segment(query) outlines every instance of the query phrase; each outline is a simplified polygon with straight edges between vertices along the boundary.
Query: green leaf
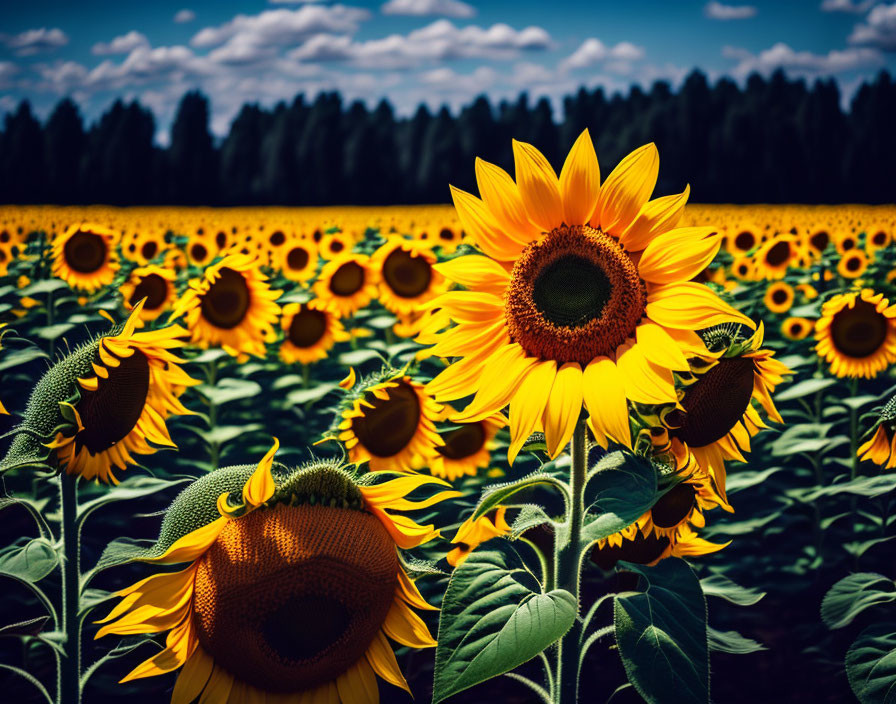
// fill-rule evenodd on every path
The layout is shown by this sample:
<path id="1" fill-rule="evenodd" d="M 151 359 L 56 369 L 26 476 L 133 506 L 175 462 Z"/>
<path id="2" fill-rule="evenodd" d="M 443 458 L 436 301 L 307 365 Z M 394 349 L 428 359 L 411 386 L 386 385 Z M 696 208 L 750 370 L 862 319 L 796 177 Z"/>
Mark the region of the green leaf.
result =
<path id="1" fill-rule="evenodd" d="M 555 478 L 539 470 L 531 474 L 511 482 L 489 486 L 484 489 L 479 502 L 474 511 L 471 519 L 476 520 L 498 506 L 504 503 L 515 494 L 523 490 L 538 486 L 552 486 L 559 489 L 566 497 L 568 492 L 565 486 Z"/>
<path id="2" fill-rule="evenodd" d="M 192 363 L 197 363 L 202 364 L 214 362 L 223 359 L 231 357 L 225 350 L 217 348 L 212 348 L 204 351 L 195 357 L 189 360 Z"/>
<path id="3" fill-rule="evenodd" d="M 765 482 L 769 477 L 783 469 L 781 466 L 774 466 L 763 470 L 749 471 L 740 471 L 733 473 L 727 478 L 726 491 L 729 496 L 737 492 Z"/>
<path id="4" fill-rule="evenodd" d="M 46 625 L 50 622 L 51 616 L 40 616 L 40 617 L 29 619 L 28 620 L 0 627 L 0 636 L 29 636 L 34 637 L 41 633 Z"/>
<path id="5" fill-rule="evenodd" d="M 91 513 L 102 506 L 113 502 L 138 498 L 164 491 L 187 481 L 191 481 L 194 478 L 163 479 L 147 476 L 132 476 L 119 484 L 104 491 L 102 495 L 89 501 L 85 502 L 78 507 L 78 515 L 77 520 L 82 523 Z"/>
<path id="6" fill-rule="evenodd" d="M 45 701 L 46 701 L 50 704 L 53 704 L 53 700 L 43 685 L 32 675 L 26 671 L 20 668 L 0 663 L 0 669 L 7 670 L 25 679 L 35 687 L 40 693 Z"/>
<path id="7" fill-rule="evenodd" d="M 320 400 L 330 392 L 338 388 L 338 384 L 328 383 L 322 383 L 310 388 L 294 390 L 287 395 L 286 400 L 293 405 L 302 405 Z"/>
<path id="8" fill-rule="evenodd" d="M 614 604 L 614 617 L 618 649 L 629 680 L 641 696 L 650 704 L 694 704 L 709 701 L 709 658 L 705 600 L 697 577 L 683 559 L 667 558 L 653 567 L 623 563 L 625 567 L 640 574 L 647 582 L 646 592 L 617 594 Z"/>
<path id="9" fill-rule="evenodd" d="M 797 489 L 786 491 L 787 495 L 801 502 L 812 503 L 822 496 L 833 496 L 841 494 L 848 494 L 873 498 L 887 493 L 896 488 L 896 474 L 890 473 L 867 477 L 860 477 L 854 480 L 822 487 L 815 487 L 804 489 Z"/>
<path id="10" fill-rule="evenodd" d="M 591 502 L 582 532 L 583 544 L 595 542 L 629 526 L 654 504 L 658 497 L 656 471 L 647 459 L 635 455 L 613 452 L 602 458 L 591 472 L 586 491 Z"/>
<path id="11" fill-rule="evenodd" d="M 475 685 L 509 671 L 534 657 L 564 635 L 574 623 L 576 616 L 576 599 L 564 589 L 544 593 L 538 580 L 528 570 L 510 542 L 500 539 L 489 541 L 489 549 L 476 551 L 452 574 L 442 605 L 435 662 L 433 704 Z"/>
<path id="12" fill-rule="evenodd" d="M 204 440 L 209 444 L 222 445 L 242 435 L 260 430 L 264 427 L 262 424 L 256 423 L 242 425 L 223 425 L 215 427 L 213 430 L 200 433 Z"/>
<path id="13" fill-rule="evenodd" d="M 345 366 L 359 366 L 368 361 L 376 359 L 382 361 L 382 356 L 380 352 L 373 349 L 365 348 L 344 353 L 338 356 L 339 363 Z"/>
<path id="14" fill-rule="evenodd" d="M 59 562 L 59 558 L 52 544 L 44 538 L 35 538 L 20 546 L 15 546 L 4 551 L 0 556 L 0 574 L 12 576 L 31 583 L 36 583 L 52 572 Z"/>
<path id="15" fill-rule="evenodd" d="M 896 624 L 884 622 L 872 625 L 865 629 L 848 649 L 846 656 L 846 670 L 851 688 L 861 704 L 896 704 Z"/>
<path id="16" fill-rule="evenodd" d="M 756 604 L 765 596 L 766 592 L 740 586 L 722 574 L 716 573 L 700 579 L 701 587 L 705 596 L 712 596 L 722 598 L 732 603 L 742 606 L 750 606 Z"/>
<path id="17" fill-rule="evenodd" d="M 34 331 L 37 336 L 45 340 L 56 340 L 70 331 L 75 328 L 75 325 L 68 323 L 60 323 L 58 324 L 50 325 L 37 328 Z"/>
<path id="18" fill-rule="evenodd" d="M 860 557 L 866 552 L 877 545 L 894 539 L 896 536 L 890 536 L 888 537 L 882 537 L 860 541 L 851 541 L 843 544 L 843 549 L 856 558 Z"/>
<path id="19" fill-rule="evenodd" d="M 49 359 L 49 356 L 37 347 L 33 346 L 18 350 L 10 351 L 5 351 L 0 358 L 0 372 L 28 363 L 37 359 Z"/>
<path id="20" fill-rule="evenodd" d="M 262 392 L 262 388 L 258 383 L 245 379 L 223 378 L 214 387 L 203 383 L 195 388 L 207 401 L 218 406 L 237 400 L 259 396 Z"/>
<path id="21" fill-rule="evenodd" d="M 824 623 L 831 629 L 838 629 L 847 625 L 864 610 L 877 604 L 890 602 L 896 599 L 896 582 L 882 575 L 875 573 L 854 573 L 842 579 L 832 586 L 823 599 L 821 607 L 821 616 Z"/>
<path id="22" fill-rule="evenodd" d="M 69 289 L 68 284 L 60 279 L 48 279 L 33 283 L 19 290 L 18 294 L 23 297 L 44 294 L 64 289 Z"/>
<path id="23" fill-rule="evenodd" d="M 735 631 L 719 631 L 711 627 L 707 627 L 708 642 L 710 651 L 723 652 L 733 654 L 746 654 L 766 650 L 767 648 L 753 639 L 746 637 Z"/>
<path id="24" fill-rule="evenodd" d="M 528 504 L 521 507 L 522 508 L 511 526 L 511 531 L 509 535 L 511 540 L 517 539 L 526 531 L 530 529 L 546 523 L 552 523 L 551 519 L 541 506 Z"/>
<path id="25" fill-rule="evenodd" d="M 822 378 L 818 379 L 813 378 L 807 379 L 787 388 L 783 391 L 775 394 L 775 402 L 781 402 L 795 400 L 824 390 L 831 387 L 837 383 L 835 379 L 827 378 Z"/>

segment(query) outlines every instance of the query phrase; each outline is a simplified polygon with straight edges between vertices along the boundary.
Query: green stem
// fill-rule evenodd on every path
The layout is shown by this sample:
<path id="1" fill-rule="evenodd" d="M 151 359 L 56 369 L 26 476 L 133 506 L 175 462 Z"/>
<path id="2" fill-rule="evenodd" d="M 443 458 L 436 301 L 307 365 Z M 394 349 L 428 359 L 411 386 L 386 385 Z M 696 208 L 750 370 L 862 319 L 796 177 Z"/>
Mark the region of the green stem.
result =
<path id="1" fill-rule="evenodd" d="M 555 544 L 555 575 L 558 588 L 566 590 L 575 598 L 578 610 L 582 544 L 581 536 L 585 509 L 584 504 L 584 492 L 587 469 L 584 420 L 578 420 L 570 446 L 571 461 L 570 504 L 563 539 L 558 535 Z M 578 697 L 578 682 L 582 621 L 577 615 L 575 623 L 559 642 L 557 650 L 557 674 L 555 679 L 556 687 L 554 697 L 556 704 L 576 704 Z"/>
<path id="2" fill-rule="evenodd" d="M 79 704 L 80 698 L 81 642 L 80 621 L 78 617 L 80 586 L 80 537 L 76 519 L 77 509 L 77 476 L 62 472 L 59 477 L 61 510 L 61 537 L 63 549 L 62 578 L 62 630 L 65 635 L 65 655 L 61 658 L 58 674 L 57 704 Z"/>

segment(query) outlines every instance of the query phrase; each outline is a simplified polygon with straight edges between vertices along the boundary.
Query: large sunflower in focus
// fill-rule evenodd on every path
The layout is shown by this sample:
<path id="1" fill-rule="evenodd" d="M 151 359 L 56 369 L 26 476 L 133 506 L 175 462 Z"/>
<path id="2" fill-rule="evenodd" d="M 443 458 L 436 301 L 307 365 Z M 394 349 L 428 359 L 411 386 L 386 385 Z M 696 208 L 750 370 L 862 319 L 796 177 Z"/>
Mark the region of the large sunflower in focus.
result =
<path id="1" fill-rule="evenodd" d="M 719 235 L 710 227 L 676 228 L 689 192 L 648 201 L 658 174 L 658 155 L 653 143 L 638 149 L 623 160 L 601 186 L 597 157 L 586 129 L 569 152 L 559 178 L 543 155 L 530 145 L 514 141 L 516 183 L 500 168 L 477 159 L 476 174 L 482 199 L 452 187 L 455 206 L 466 233 L 487 256 L 465 255 L 435 267 L 444 276 L 469 290 L 443 294 L 428 305 L 436 311 L 418 338 L 437 356 L 460 358 L 432 381 L 427 389 L 441 402 L 477 394 L 455 420 L 482 420 L 510 404 L 511 462 L 537 424 L 542 423 L 550 456 L 556 456 L 571 436 L 584 402 L 597 440 L 605 445 L 607 437 L 630 445 L 627 400 L 651 404 L 676 402 L 672 371 L 688 369 L 684 351 L 704 347 L 693 331 L 728 321 L 754 325 L 704 285 L 690 281 L 710 264 L 720 245 Z"/>
<path id="2" fill-rule="evenodd" d="M 204 348 L 219 346 L 234 356 L 241 357 L 248 355 L 265 356 L 265 343 L 275 338 L 274 326 L 280 313 L 280 306 L 275 302 L 281 292 L 269 288 L 266 278 L 253 258 L 241 255 L 230 255 L 206 269 L 202 277 L 191 281 L 187 290 L 174 307 L 173 317 L 184 316 L 193 342 Z"/>
<path id="3" fill-rule="evenodd" d="M 71 226 L 53 241 L 53 260 L 52 271 L 55 276 L 63 280 L 72 288 L 93 292 L 111 283 L 120 267 L 115 249 L 119 235 L 109 228 L 93 224 L 81 224 Z"/>
<path id="4" fill-rule="evenodd" d="M 308 364 L 324 359 L 336 342 L 349 341 L 351 337 L 337 316 L 317 299 L 304 303 L 292 303 L 284 307 L 281 325 L 286 337 L 279 350 L 280 357 L 286 364 L 297 363 Z"/>
<path id="5" fill-rule="evenodd" d="M 379 274 L 379 299 L 383 306 L 397 315 L 408 316 L 418 311 L 421 305 L 445 290 L 445 278 L 433 268 L 437 258 L 420 243 L 394 237 L 379 247 L 370 260 L 371 265 Z"/>
<path id="6" fill-rule="evenodd" d="M 349 317 L 365 306 L 377 295 L 377 279 L 375 271 L 370 265 L 367 255 L 349 253 L 329 261 L 323 268 L 314 286 L 314 294 L 342 317 Z"/>
<path id="7" fill-rule="evenodd" d="M 866 287 L 860 291 L 836 295 L 824 303 L 821 314 L 815 325 L 816 353 L 830 364 L 831 373 L 838 377 L 854 377 L 873 378 L 896 360 L 896 304 L 890 305 L 888 299 Z"/>
<path id="8" fill-rule="evenodd" d="M 299 702 L 330 704 L 376 704 L 379 700 L 377 677 L 410 692 L 388 639 L 415 649 L 436 646 L 424 622 L 413 609 L 430 609 L 400 564 L 397 548 L 408 549 L 439 535 L 435 529 L 389 511 L 423 508 L 458 493 L 445 490 L 419 502 L 404 497 L 433 478 L 405 477 L 374 486 L 358 486 L 346 472 L 329 462 L 316 462 L 293 471 L 272 462 L 276 445 L 257 466 L 224 468 L 192 484 L 169 509 L 156 553 L 137 558 L 159 564 L 190 563 L 184 570 L 153 575 L 118 593 L 122 598 L 96 636 L 168 632 L 165 649 L 135 668 L 121 682 L 168 673 L 182 668 L 174 687 L 172 702 L 208 701 L 218 704 L 253 704 Z"/>
<path id="9" fill-rule="evenodd" d="M 170 307 L 176 295 L 175 283 L 177 275 L 172 270 L 152 265 L 134 269 L 125 283 L 120 286 L 119 290 L 122 295 L 124 306 L 129 310 L 133 310 L 138 302 L 143 301 L 139 319 L 146 322 L 154 320 Z"/>
<path id="10" fill-rule="evenodd" d="M 339 416 L 336 437 L 346 446 L 351 463 L 358 464 L 367 461 L 371 471 L 413 471 L 429 465 L 437 458 L 436 447 L 443 444 L 433 424 L 442 414 L 441 408 L 429 397 L 421 384 L 400 372 L 388 372 L 362 381 L 351 389 L 343 404 L 343 410 Z"/>
<path id="11" fill-rule="evenodd" d="M 180 368 L 181 360 L 170 351 L 183 346 L 184 328 L 174 326 L 150 332 L 135 332 L 141 305 L 137 304 L 127 321 L 116 333 L 101 337 L 78 348 L 51 368 L 36 386 L 25 412 L 23 422 L 2 464 L 7 468 L 45 464 L 50 453 L 54 451 L 59 467 L 85 478 L 117 483 L 112 467 L 123 469 L 136 462 L 133 455 L 153 454 L 158 446 L 174 447 L 164 420 L 172 415 L 190 413 L 177 399 L 183 388 L 198 383 Z"/>

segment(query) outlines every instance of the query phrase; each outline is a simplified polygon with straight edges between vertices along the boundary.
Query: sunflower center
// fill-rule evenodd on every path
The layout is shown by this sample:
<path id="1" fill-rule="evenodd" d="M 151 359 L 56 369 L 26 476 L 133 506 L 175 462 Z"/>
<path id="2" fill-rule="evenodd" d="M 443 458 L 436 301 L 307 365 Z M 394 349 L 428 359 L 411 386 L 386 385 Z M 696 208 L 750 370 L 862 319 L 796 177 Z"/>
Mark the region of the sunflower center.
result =
<path id="1" fill-rule="evenodd" d="M 158 251 L 158 246 L 157 242 L 153 241 L 149 241 L 144 243 L 141 249 L 141 254 L 144 259 L 149 260 L 153 259 L 156 255 Z"/>
<path id="2" fill-rule="evenodd" d="M 202 297 L 201 309 L 203 318 L 218 328 L 229 329 L 237 327 L 243 320 L 250 307 L 251 295 L 249 287 L 241 273 L 225 266 L 219 272 L 219 276 L 211 285 L 209 289 Z"/>
<path id="3" fill-rule="evenodd" d="M 788 242 L 784 241 L 776 242 L 766 253 L 766 263 L 771 266 L 780 266 L 789 260 L 790 252 L 790 247 Z"/>
<path id="4" fill-rule="evenodd" d="M 190 251 L 191 257 L 195 262 L 201 262 L 205 260 L 208 254 L 208 250 L 203 244 L 199 243 L 194 243 L 191 247 Z"/>
<path id="5" fill-rule="evenodd" d="M 750 403 L 753 390 L 754 362 L 750 357 L 735 357 L 721 360 L 686 390 L 682 404 L 686 412 L 674 411 L 667 416 L 673 425 L 679 425 L 671 433 L 693 447 L 704 447 L 724 437 L 742 417 Z"/>
<path id="6" fill-rule="evenodd" d="M 121 363 L 116 367 L 107 367 L 108 379 L 100 378 L 96 391 L 82 390 L 82 396 L 77 408 L 85 429 L 78 433 L 75 440 L 77 448 L 86 447 L 91 454 L 95 455 L 109 449 L 127 436 L 136 425 L 142 414 L 149 389 L 150 377 L 149 361 L 146 355 L 135 348 L 131 356 L 118 359 Z"/>
<path id="7" fill-rule="evenodd" d="M 356 262 L 349 261 L 339 266 L 332 276 L 329 283 L 329 288 L 334 295 L 342 297 L 347 297 L 351 296 L 357 292 L 363 287 L 365 279 L 364 270 L 362 266 Z"/>
<path id="8" fill-rule="evenodd" d="M 888 328 L 888 322 L 885 316 L 878 312 L 875 305 L 863 300 L 857 300 L 852 308 L 847 307 L 842 309 L 833 316 L 831 327 L 831 333 L 833 344 L 840 353 L 853 358 L 861 358 L 866 357 L 876 352 L 886 340 Z"/>
<path id="9" fill-rule="evenodd" d="M 292 248 L 287 255 L 287 264 L 290 269 L 295 270 L 300 270 L 305 268 L 309 261 L 309 252 L 304 248 L 300 247 Z"/>
<path id="10" fill-rule="evenodd" d="M 269 238 L 269 242 L 272 246 L 279 247 L 285 242 L 286 238 L 285 234 L 282 231 L 278 230 L 272 233 Z"/>
<path id="11" fill-rule="evenodd" d="M 747 251 L 752 248 L 755 244 L 756 239 L 752 232 L 748 231 L 742 231 L 735 237 L 734 244 L 737 249 L 743 251 Z"/>
<path id="12" fill-rule="evenodd" d="M 786 290 L 778 288 L 774 290 L 772 294 L 772 301 L 777 304 L 781 304 L 785 303 L 788 299 L 788 295 Z"/>
<path id="13" fill-rule="evenodd" d="M 80 273 L 91 273 L 100 269 L 106 261 L 108 247 L 103 237 L 90 232 L 78 231 L 66 241 L 63 249 L 66 263 L 73 270 Z"/>
<path id="14" fill-rule="evenodd" d="M 382 275 L 385 282 L 396 295 L 403 298 L 414 298 L 425 292 L 429 287 L 432 277 L 432 270 L 428 261 L 423 257 L 412 254 L 398 247 L 387 256 L 383 263 Z"/>
<path id="15" fill-rule="evenodd" d="M 444 445 L 435 447 L 439 454 L 451 460 L 459 460 L 472 456 L 481 450 L 485 443 L 486 437 L 485 428 L 481 422 L 467 424 L 446 433 L 441 436 Z"/>
<path id="16" fill-rule="evenodd" d="M 366 512 L 316 505 L 282 506 L 258 510 L 228 524 L 197 566 L 194 600 L 194 623 L 200 643 L 219 665 L 240 680 L 262 690 L 285 693 L 309 689 L 335 679 L 362 658 L 383 624 L 394 598 L 399 568 L 394 543 L 380 521 Z"/>
<path id="17" fill-rule="evenodd" d="M 142 277 L 138 284 L 135 286 L 134 291 L 129 300 L 129 304 L 132 306 L 136 305 L 140 300 L 145 299 L 144 310 L 153 310 L 157 309 L 163 305 L 167 297 L 168 289 L 168 285 L 166 281 L 162 276 L 153 273 Z"/>
<path id="18" fill-rule="evenodd" d="M 878 231 L 873 235 L 871 239 L 872 243 L 876 246 L 882 246 L 886 244 L 887 238 L 886 232 L 882 231 Z"/>
<path id="19" fill-rule="evenodd" d="M 861 266 L 861 259 L 857 256 L 853 256 L 847 260 L 846 265 L 846 269 L 851 272 L 859 270 Z"/>
<path id="20" fill-rule="evenodd" d="M 327 328 L 327 317 L 324 312 L 303 307 L 294 317 L 290 325 L 288 334 L 290 342 L 297 347 L 304 348 L 313 347 L 324 335 Z"/>
<path id="21" fill-rule="evenodd" d="M 827 247 L 830 240 L 830 236 L 828 232 L 824 230 L 820 230 L 812 235 L 810 238 L 810 245 L 816 250 L 820 252 L 824 251 Z"/>
<path id="22" fill-rule="evenodd" d="M 332 239 L 329 244 L 330 251 L 333 253 L 338 253 L 342 251 L 345 247 L 344 243 L 338 239 Z"/>
<path id="23" fill-rule="evenodd" d="M 689 516 L 696 503 L 696 491 L 692 485 L 682 482 L 674 487 L 661 497 L 651 510 L 651 517 L 654 524 L 660 528 L 672 528 L 678 525 Z"/>
<path id="24" fill-rule="evenodd" d="M 381 399 L 368 392 L 364 400 L 374 406 L 370 408 L 362 406 L 363 416 L 352 419 L 352 430 L 359 441 L 372 455 L 379 457 L 391 457 L 402 451 L 411 441 L 417 431 L 421 415 L 421 405 L 416 392 L 407 382 L 402 380 L 396 386 L 386 389 L 389 398 Z"/>
<path id="25" fill-rule="evenodd" d="M 576 362 L 585 365 L 598 356 L 609 355 L 632 335 L 645 310 L 646 292 L 635 265 L 620 245 L 611 237 L 589 226 L 559 227 L 541 240 L 529 244 L 515 264 L 505 298 L 505 316 L 511 339 L 521 345 L 528 355 L 561 363 Z"/>
<path id="26" fill-rule="evenodd" d="M 625 561 L 637 564 L 648 564 L 658 559 L 670 545 L 669 539 L 663 536 L 657 536 L 652 533 L 647 537 L 639 531 L 633 540 L 623 540 L 621 546 L 612 546 L 607 543 L 602 547 L 593 549 L 591 557 L 592 561 L 605 571 L 611 569 L 620 561 Z"/>

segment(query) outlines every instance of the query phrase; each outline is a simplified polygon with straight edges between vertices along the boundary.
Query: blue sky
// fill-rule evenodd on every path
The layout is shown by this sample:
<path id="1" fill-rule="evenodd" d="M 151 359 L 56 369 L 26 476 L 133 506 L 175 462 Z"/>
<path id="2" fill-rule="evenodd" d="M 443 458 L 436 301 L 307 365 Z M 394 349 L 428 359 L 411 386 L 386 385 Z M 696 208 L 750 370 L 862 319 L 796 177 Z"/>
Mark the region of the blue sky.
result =
<path id="1" fill-rule="evenodd" d="M 106 0 L 59 1 L 33 0 L 5 8 L 0 23 L 0 111 L 8 111 L 25 97 L 43 117 L 63 95 L 75 98 L 89 121 L 95 119 L 115 97 L 136 98 L 153 109 L 158 121 L 158 140 L 163 143 L 179 97 L 187 90 L 200 87 L 212 100 L 214 132 L 224 134 L 241 103 L 256 102 L 269 105 L 303 92 L 311 96 L 322 90 L 339 90 L 348 98 L 374 102 L 387 96 L 400 113 L 410 113 L 418 104 L 459 106 L 482 92 L 496 100 L 517 95 L 522 89 L 555 102 L 581 85 L 615 91 L 661 79 L 676 84 L 696 66 L 715 79 L 725 74 L 741 81 L 752 71 L 768 74 L 780 67 L 793 77 L 835 76 L 847 98 L 861 81 L 884 68 L 896 73 L 896 4 L 873 0 L 703 1 L 677 0 L 580 1 L 570 0 L 362 0 L 339 3 L 279 0 L 186 0 L 125 3 Z"/>

